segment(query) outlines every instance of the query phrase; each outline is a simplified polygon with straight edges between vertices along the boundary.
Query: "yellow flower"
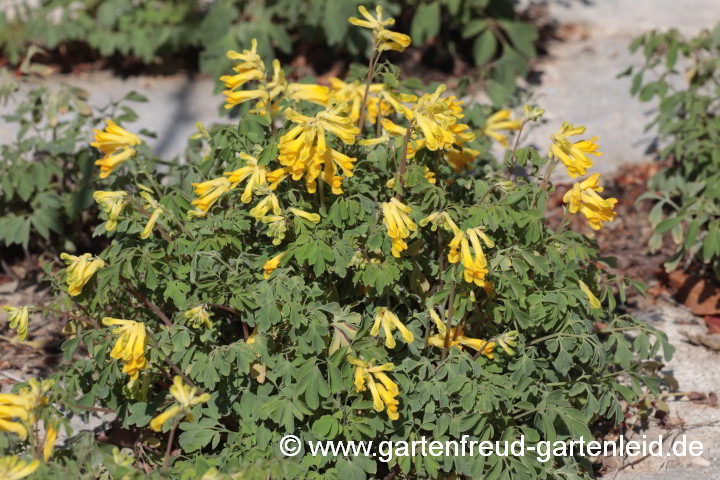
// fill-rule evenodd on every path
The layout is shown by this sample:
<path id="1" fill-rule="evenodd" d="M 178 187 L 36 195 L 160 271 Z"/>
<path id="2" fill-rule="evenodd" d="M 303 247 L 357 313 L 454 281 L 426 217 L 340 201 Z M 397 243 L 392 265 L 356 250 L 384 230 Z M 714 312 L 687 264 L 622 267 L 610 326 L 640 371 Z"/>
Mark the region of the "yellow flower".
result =
<path id="1" fill-rule="evenodd" d="M 377 138 L 367 139 L 362 139 L 358 141 L 358 144 L 364 147 L 373 147 L 381 144 L 385 144 L 390 141 L 390 137 L 387 135 L 383 135 Z"/>
<path id="2" fill-rule="evenodd" d="M 281 215 L 282 213 L 278 200 L 275 194 L 271 193 L 264 197 L 255 207 L 250 210 L 249 214 L 257 220 L 261 220 L 272 208 L 274 215 Z"/>
<path id="3" fill-rule="evenodd" d="M 18 307 L 14 307 L 7 305 L 2 307 L 8 314 L 9 327 L 16 331 L 16 340 L 23 341 L 27 338 L 29 318 L 29 306 Z"/>
<path id="4" fill-rule="evenodd" d="M 191 202 L 197 209 L 204 212 L 208 212 L 211 207 L 218 199 L 221 196 L 229 191 L 231 187 L 231 181 L 224 177 L 219 177 L 212 180 L 198 183 L 192 183 L 192 187 L 194 187 L 197 198 Z"/>
<path id="5" fill-rule="evenodd" d="M 27 439 L 27 431 L 25 426 L 21 423 L 11 421 L 15 418 L 21 421 L 27 422 L 30 418 L 32 407 L 30 400 L 18 394 L 0 394 L 0 431 L 15 433 L 22 440 Z"/>
<path id="6" fill-rule="evenodd" d="M 359 133 L 359 129 L 353 125 L 350 117 L 344 115 L 348 108 L 347 104 L 330 105 L 325 110 L 320 112 L 314 117 L 309 117 L 298 113 L 291 108 L 286 109 L 285 114 L 287 118 L 297 125 L 280 138 L 278 146 L 279 150 L 278 161 L 284 166 L 289 168 L 294 180 L 298 180 L 305 176 L 306 188 L 309 193 L 315 193 L 317 178 L 321 179 L 330 185 L 334 194 L 342 194 L 342 177 L 336 174 L 341 171 L 343 176 L 352 177 L 355 158 L 351 158 L 327 146 L 325 134 L 327 131 L 337 136 L 346 144 L 355 144 L 355 138 Z"/>
<path id="7" fill-rule="evenodd" d="M 50 426 L 47 431 L 46 435 L 45 442 L 43 449 L 44 461 L 47 462 L 51 458 L 53 451 L 54 445 L 56 441 L 57 434 L 57 430 L 52 426 Z"/>
<path id="8" fill-rule="evenodd" d="M 123 191 L 97 191 L 92 194 L 94 199 L 107 215 L 108 219 L 105 224 L 105 231 L 114 231 L 117 225 L 117 221 L 120 215 L 127 204 L 127 192 Z"/>
<path id="9" fill-rule="evenodd" d="M 266 176 L 267 172 L 265 167 L 258 165 L 258 160 L 246 153 L 239 153 L 240 158 L 247 162 L 245 166 L 231 172 L 224 172 L 224 175 L 228 177 L 230 183 L 229 189 L 235 189 L 239 183 L 248 178 L 248 181 L 241 197 L 242 203 L 249 203 L 252 199 L 252 194 L 254 186 L 262 186 L 267 184 Z"/>
<path id="10" fill-rule="evenodd" d="M 105 266 L 105 262 L 99 258 L 93 258 L 91 254 L 87 253 L 80 256 L 75 256 L 65 253 L 61 253 L 60 258 L 68 264 L 67 273 L 68 293 L 72 296 L 80 295 L 84 286 L 90 279 L 97 270 Z"/>
<path id="11" fill-rule="evenodd" d="M 584 181 L 574 184 L 572 188 L 566 192 L 562 201 L 569 204 L 568 210 L 573 214 L 579 211 L 586 217 L 591 228 L 595 230 L 602 229 L 604 222 L 612 221 L 616 215 L 613 209 L 618 200 L 615 198 L 602 199 L 597 192 L 602 192 L 603 188 L 598 185 L 599 174 L 594 174 Z"/>
<path id="12" fill-rule="evenodd" d="M 267 83 L 268 97 L 268 102 L 272 104 L 272 112 L 275 113 L 278 109 L 277 105 L 272 103 L 280 96 L 295 101 L 306 101 L 320 105 L 326 105 L 328 101 L 329 91 L 328 87 L 315 84 L 292 83 L 288 83 L 283 70 L 278 59 L 274 59 L 272 64 L 273 66 L 273 76 L 271 81 Z M 267 114 L 267 106 L 265 101 L 260 100 L 250 112 L 263 115 Z"/>
<path id="13" fill-rule="evenodd" d="M 170 389 L 170 393 L 176 401 L 178 403 L 154 418 L 150 422 L 150 428 L 154 431 L 159 432 L 166 421 L 180 414 L 190 417 L 190 411 L 193 406 L 209 401 L 211 394 L 205 393 L 197 396 L 197 389 L 185 386 L 180 376 L 174 376 L 173 386 Z"/>
<path id="14" fill-rule="evenodd" d="M 353 25 L 373 30 L 374 41 L 376 50 L 380 52 L 387 50 L 402 51 L 409 46 L 411 42 L 411 38 L 407 35 L 388 30 L 384 27 L 393 26 L 395 22 L 394 18 L 383 19 L 383 6 L 376 6 L 376 17 L 372 17 L 365 7 L 361 5 L 357 9 L 365 20 L 353 17 L 349 17 L 348 21 Z"/>
<path id="15" fill-rule="evenodd" d="M 211 318 L 212 314 L 207 310 L 205 305 L 200 305 L 184 312 L 184 315 L 190 325 L 194 328 L 200 328 L 204 325 L 208 328 L 212 328 L 212 323 Z"/>
<path id="16" fill-rule="evenodd" d="M 457 333 L 455 337 L 457 327 L 450 328 L 450 339 L 449 348 L 457 347 L 461 349 L 464 345 L 476 351 L 480 352 L 488 358 L 493 358 L 493 350 L 497 342 L 473 338 L 464 336 L 462 327 Z M 428 338 L 428 344 L 440 348 L 444 348 L 447 327 L 442 321 L 434 309 L 430 309 L 430 315 L 438 329 L 438 333 Z"/>
<path id="17" fill-rule="evenodd" d="M 512 111 L 507 109 L 503 109 L 489 116 L 486 121 L 483 131 L 483 135 L 493 138 L 506 148 L 508 145 L 508 136 L 499 132 L 501 131 L 512 131 L 519 130 L 523 124 L 523 120 L 515 120 L 511 119 Z"/>
<path id="18" fill-rule="evenodd" d="M 432 184 L 436 184 L 436 182 L 435 173 L 433 172 L 426 166 L 425 168 L 424 166 L 424 177 L 428 182 Z"/>
<path id="19" fill-rule="evenodd" d="M 145 327 L 145 323 L 129 320 L 106 317 L 102 319 L 102 323 L 107 326 L 118 326 L 112 330 L 112 333 L 119 336 L 111 353 L 110 357 L 127 362 L 122 371 L 128 374 L 132 380 L 136 380 L 139 375 L 139 370 L 147 368 L 148 364 L 145 354 L 145 349 L 147 342 Z"/>
<path id="20" fill-rule="evenodd" d="M 99 177 L 104 179 L 108 177 L 115 167 L 121 164 L 131 157 L 135 154 L 135 150 L 131 148 L 123 148 L 111 153 L 107 153 L 102 159 L 96 161 L 94 165 L 100 166 L 100 172 Z"/>
<path id="21" fill-rule="evenodd" d="M 264 267 L 264 279 L 268 279 L 270 275 L 278 266 L 280 261 L 287 252 L 282 252 L 271 259 L 265 262 Z"/>
<path id="22" fill-rule="evenodd" d="M 412 110 L 413 119 L 417 124 L 422 132 L 426 142 L 426 146 L 429 150 L 434 151 L 440 149 L 449 148 L 455 141 L 455 136 L 450 128 L 456 121 L 457 117 L 447 101 L 440 98 L 440 95 L 446 90 L 446 85 L 439 85 L 434 93 L 430 94 L 426 94 L 419 98 Z"/>
<path id="23" fill-rule="evenodd" d="M 139 193 L 146 202 L 145 209 L 152 212 L 148 221 L 143 231 L 140 236 L 141 239 L 147 239 L 152 233 L 154 227 L 161 214 L 165 213 L 164 212 L 164 208 L 148 193 L 143 191 Z"/>
<path id="24" fill-rule="evenodd" d="M 589 288 L 583 281 L 579 280 L 578 282 L 581 289 L 586 295 L 590 304 L 592 308 L 597 309 L 601 308 L 601 304 L 599 300 L 593 293 Z"/>
<path id="25" fill-rule="evenodd" d="M 459 173 L 466 169 L 468 165 L 472 163 L 481 152 L 477 150 L 465 147 L 461 150 L 451 147 L 446 152 L 445 158 L 456 173 Z"/>
<path id="26" fill-rule="evenodd" d="M 320 222 L 321 218 L 319 214 L 314 213 L 310 213 L 299 209 L 293 208 L 289 208 L 288 210 L 295 215 L 316 224 Z"/>
<path id="27" fill-rule="evenodd" d="M 232 50 L 227 52 L 227 57 L 231 60 L 240 62 L 233 66 L 234 75 L 225 75 L 220 77 L 220 81 L 224 82 L 226 89 L 223 93 L 227 98 L 227 103 L 224 108 L 229 109 L 236 105 L 252 99 L 260 99 L 264 102 L 269 101 L 269 96 L 264 87 L 254 90 L 236 91 L 249 81 L 265 81 L 265 69 L 263 60 L 257 53 L 257 39 L 252 39 L 251 46 L 251 50 L 245 50 L 241 53 Z"/>
<path id="28" fill-rule="evenodd" d="M 333 77 L 329 79 L 330 85 L 330 98 L 340 103 L 346 103 L 350 105 L 350 111 L 349 115 L 354 125 L 359 120 L 362 101 L 365 91 L 365 84 L 356 81 L 347 83 L 337 78 Z M 370 94 L 377 94 L 385 87 L 381 84 L 371 84 L 368 91 L 369 96 L 367 101 L 370 101 Z"/>
<path id="29" fill-rule="evenodd" d="M 374 361 L 366 362 L 349 356 L 348 361 L 356 367 L 355 378 L 356 391 L 359 393 L 365 391 L 369 386 L 373 400 L 373 407 L 377 412 L 381 412 L 386 407 L 389 420 L 396 420 L 400 417 L 396 410 L 399 404 L 397 398 L 399 391 L 397 385 L 383 372 L 390 371 L 395 367 L 392 363 L 388 363 L 377 366 L 373 366 Z"/>
<path id="30" fill-rule="evenodd" d="M 461 240 L 462 261 L 464 268 L 464 280 L 469 283 L 474 283 L 478 286 L 484 286 L 485 276 L 488 272 L 487 262 L 479 240 L 478 229 L 466 229 L 467 237 Z M 473 246 L 474 258 L 471 256 L 469 246 L 468 237 Z"/>
<path id="31" fill-rule="evenodd" d="M 94 129 L 95 141 L 89 144 L 107 155 L 121 149 L 138 145 L 142 142 L 139 137 L 129 132 L 115 124 L 111 119 L 106 119 L 106 131 Z"/>
<path id="32" fill-rule="evenodd" d="M 384 307 L 378 307 L 376 311 L 374 324 L 370 332 L 372 336 L 377 336 L 382 325 L 385 335 L 385 343 L 388 348 L 394 348 L 396 343 L 392 333 L 395 329 L 399 329 L 406 343 L 412 343 L 414 338 L 413 334 L 404 325 L 393 312 Z"/>
<path id="33" fill-rule="evenodd" d="M 411 230 L 413 232 L 417 230 L 417 226 L 408 214 L 412 212 L 412 208 L 400 202 L 399 200 L 392 198 L 390 202 L 385 202 L 382 204 L 384 220 L 383 221 L 388 231 L 387 232 L 392 242 L 392 255 L 399 258 L 402 251 L 407 250 L 407 244 L 405 241 L 410 235 Z"/>
<path id="34" fill-rule="evenodd" d="M 571 143 L 568 137 L 584 134 L 585 130 L 585 126 L 576 126 L 565 122 L 561 128 L 551 137 L 552 141 L 548 154 L 551 159 L 556 158 L 560 160 L 567 167 L 569 176 L 575 178 L 586 174 L 588 169 L 592 167 L 593 163 L 587 154 L 600 156 L 604 153 L 597 151 L 598 145 L 595 143 L 598 137 L 593 137 L 589 140 L 583 140 Z"/>
<path id="35" fill-rule="evenodd" d="M 18 456 L 8 456 L 0 458 L 0 477 L 4 480 L 20 480 L 32 474 L 37 469 L 40 464 L 40 461 L 36 459 L 29 463 L 20 460 Z"/>

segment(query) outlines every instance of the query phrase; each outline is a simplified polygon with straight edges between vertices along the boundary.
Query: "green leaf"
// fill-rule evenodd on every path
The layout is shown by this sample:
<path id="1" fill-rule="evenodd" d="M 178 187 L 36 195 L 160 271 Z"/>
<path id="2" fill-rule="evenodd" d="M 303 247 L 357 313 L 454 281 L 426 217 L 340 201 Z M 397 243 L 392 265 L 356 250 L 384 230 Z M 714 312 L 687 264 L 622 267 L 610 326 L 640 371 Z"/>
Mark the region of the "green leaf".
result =
<path id="1" fill-rule="evenodd" d="M 485 30 L 481 35 L 476 38 L 473 44 L 473 57 L 476 65 L 483 65 L 492 59 L 497 49 L 497 40 L 492 30 Z"/>
<path id="2" fill-rule="evenodd" d="M 425 44 L 427 40 L 431 39 L 437 36 L 440 31 L 441 23 L 441 7 L 439 1 L 435 1 L 428 4 L 421 4 L 417 9 L 411 23 L 411 35 L 413 42 L 416 46 L 421 46 Z"/>

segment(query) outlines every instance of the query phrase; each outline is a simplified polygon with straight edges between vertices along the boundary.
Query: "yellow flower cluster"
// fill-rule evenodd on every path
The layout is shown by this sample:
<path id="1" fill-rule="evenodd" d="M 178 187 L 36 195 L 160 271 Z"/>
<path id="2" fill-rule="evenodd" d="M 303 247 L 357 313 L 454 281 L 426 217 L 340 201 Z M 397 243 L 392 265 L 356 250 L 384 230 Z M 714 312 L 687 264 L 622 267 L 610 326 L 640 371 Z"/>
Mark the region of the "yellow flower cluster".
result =
<path id="1" fill-rule="evenodd" d="M 569 176 L 575 178 L 586 174 L 588 169 L 592 167 L 593 163 L 588 154 L 601 156 L 602 152 L 597 151 L 598 147 L 596 143 L 597 137 L 593 137 L 589 140 L 583 140 L 571 143 L 568 137 L 584 134 L 585 130 L 585 126 L 578 126 L 565 122 L 562 126 L 555 134 L 551 136 L 552 143 L 548 154 L 551 159 L 557 158 L 567 167 Z"/>
<path id="2" fill-rule="evenodd" d="M 28 380 L 29 386 L 22 389 L 16 394 L 0 394 L 0 431 L 16 433 L 20 439 L 25 440 L 28 434 L 28 429 L 25 425 L 34 425 L 36 421 L 36 410 L 41 407 L 47 405 L 48 400 L 45 395 L 53 385 L 53 381 L 47 380 L 40 382 L 33 378 Z M 12 420 L 17 418 L 17 422 Z"/>
<path id="3" fill-rule="evenodd" d="M 127 204 L 127 192 L 123 191 L 94 191 L 93 196 L 94 200 L 98 203 L 103 211 L 107 214 L 108 218 L 105 224 L 105 231 L 114 231 L 117 226 L 117 221 L 120 215 Z"/>
<path id="4" fill-rule="evenodd" d="M 209 401 L 210 395 L 205 393 L 198 395 L 196 387 L 191 388 L 185 385 L 180 376 L 175 376 L 173 384 L 170 388 L 170 393 L 177 403 L 150 421 L 150 428 L 154 431 L 159 432 L 166 421 L 173 418 L 178 415 L 184 415 L 191 420 L 190 410 L 194 406 Z"/>
<path id="5" fill-rule="evenodd" d="M 377 336 L 382 326 L 385 336 L 385 345 L 392 350 L 396 345 L 395 339 L 393 337 L 393 331 L 397 329 L 401 332 L 403 338 L 406 343 L 412 343 L 414 339 L 413 333 L 403 324 L 395 314 L 385 307 L 378 307 L 376 311 L 374 324 L 370 332 L 372 336 Z"/>
<path id="6" fill-rule="evenodd" d="M 288 83 L 283 70 L 278 60 L 273 60 L 273 73 L 271 81 L 267 81 L 266 76 L 264 62 L 257 52 L 257 40 L 253 38 L 250 50 L 245 50 L 241 53 L 232 50 L 227 53 L 228 59 L 239 62 L 233 67 L 234 75 L 227 75 L 220 77 L 227 90 L 223 92 L 227 99 L 226 110 L 250 100 L 258 100 L 252 113 L 267 114 L 267 105 L 271 104 L 271 112 L 276 109 L 275 101 L 280 97 L 296 101 L 302 100 L 321 105 L 325 105 L 328 100 L 328 87 L 312 84 Z M 249 90 L 241 90 L 245 84 L 252 81 L 260 82 L 257 88 Z"/>
<path id="7" fill-rule="evenodd" d="M 417 226 L 408 214 L 412 212 L 412 208 L 404 204 L 395 198 L 391 198 L 390 202 L 385 202 L 382 204 L 383 216 L 383 222 L 387 229 L 387 233 L 392 242 L 392 255 L 399 258 L 402 252 L 408 248 L 407 244 L 405 240 L 410 236 L 410 232 L 417 231 Z"/>
<path id="8" fill-rule="evenodd" d="M 137 136 L 118 126 L 111 119 L 107 119 L 105 131 L 96 129 L 92 129 L 96 140 L 90 144 L 106 155 L 101 159 L 96 161 L 95 164 L 101 167 L 99 178 L 107 178 L 113 169 L 134 155 L 135 151 L 132 147 L 139 145 L 141 141 Z"/>
<path id="9" fill-rule="evenodd" d="M 493 341 L 488 341 L 464 336 L 463 329 L 457 330 L 457 326 L 450 329 L 450 337 L 449 348 L 457 347 L 461 349 L 463 345 L 479 352 L 489 358 L 493 358 L 493 349 L 497 344 Z M 431 308 L 430 315 L 436 325 L 438 333 L 429 337 L 428 344 L 440 348 L 444 348 L 445 338 L 447 331 L 447 327 L 435 310 Z"/>
<path id="10" fill-rule="evenodd" d="M 20 480 L 34 473 L 40 465 L 40 461 L 36 459 L 29 463 L 21 460 L 16 456 L 8 456 L 0 458 L 0 477 L 4 480 Z"/>
<path id="11" fill-rule="evenodd" d="M 575 183 L 572 188 L 565 193 L 563 197 L 563 201 L 569 204 L 569 211 L 574 214 L 579 211 L 586 217 L 591 228 L 595 230 L 602 229 L 604 222 L 612 221 L 615 218 L 616 214 L 613 210 L 617 200 L 616 198 L 603 199 L 597 192 L 603 192 L 603 187 L 598 186 L 599 174 L 594 174 L 584 181 Z"/>
<path id="12" fill-rule="evenodd" d="M 296 125 L 278 140 L 279 151 L 278 162 L 289 170 L 283 170 L 283 174 L 290 173 L 295 181 L 304 177 L 308 193 L 315 193 L 318 178 L 330 185 L 334 194 L 343 194 L 342 183 L 343 177 L 352 177 L 355 158 L 351 158 L 327 145 L 326 132 L 332 133 L 346 144 L 351 145 L 355 143 L 355 137 L 361 132 L 354 126 L 351 118 L 345 115 L 348 109 L 347 104 L 330 104 L 322 111 L 311 117 L 299 113 L 290 108 L 286 109 L 285 116 Z"/>
<path id="13" fill-rule="evenodd" d="M 13 307 L 5 304 L 2 308 L 8 313 L 8 320 L 10 328 L 16 331 L 16 338 L 18 341 L 22 341 L 26 340 L 28 332 L 29 314 L 29 306 L 17 307 Z"/>
<path id="14" fill-rule="evenodd" d="M 390 371 L 395 367 L 392 363 L 387 363 L 383 365 L 373 366 L 371 362 L 366 362 L 349 356 L 348 361 L 356 367 L 355 374 L 355 386 L 358 393 L 365 391 L 369 387 L 373 400 L 373 408 L 378 412 L 382 412 L 386 407 L 389 420 L 397 420 L 399 416 L 397 409 L 399 402 L 397 399 L 399 392 L 397 385 L 383 372 Z"/>
<path id="15" fill-rule="evenodd" d="M 486 283 L 485 277 L 489 272 L 487 262 L 480 241 L 481 238 L 488 248 L 494 247 L 494 243 L 484 232 L 480 227 L 473 228 L 469 228 L 464 231 L 460 230 L 448 214 L 444 214 L 444 219 L 445 223 L 454 234 L 454 236 L 449 245 L 448 262 L 453 263 L 462 262 L 464 269 L 463 273 L 465 281 L 469 283 L 473 283 L 478 286 L 485 287 Z M 470 244 L 472 244 L 474 257 L 471 253 Z M 488 284 L 488 289 L 493 288 Z"/>
<path id="16" fill-rule="evenodd" d="M 184 315 L 187 320 L 189 325 L 196 329 L 200 328 L 204 326 L 209 329 L 212 328 L 211 313 L 207 309 L 205 305 L 200 305 L 184 312 Z"/>
<path id="17" fill-rule="evenodd" d="M 110 354 L 111 358 L 124 361 L 123 373 L 127 373 L 131 379 L 131 383 L 138 379 L 140 369 L 147 368 L 148 362 L 145 356 L 145 349 L 147 342 L 145 327 L 144 323 L 131 320 L 117 319 L 109 317 L 102 318 L 102 323 L 107 326 L 118 326 L 112 330 L 112 333 L 118 336 L 114 347 Z"/>
<path id="18" fill-rule="evenodd" d="M 97 270 L 105 266 L 105 262 L 99 258 L 95 258 L 89 253 L 78 256 L 71 255 L 66 253 L 61 253 L 60 258 L 65 261 L 68 266 L 67 271 L 67 275 L 68 291 L 69 295 L 74 296 L 80 295 L 85 284 L 87 283 Z"/>
<path id="19" fill-rule="evenodd" d="M 499 132 L 501 131 L 510 131 L 519 130 L 523 124 L 523 120 L 515 120 L 511 119 L 512 112 L 507 109 L 502 109 L 488 117 L 483 128 L 483 134 L 495 140 L 505 147 L 508 147 L 508 136 Z"/>
<path id="20" fill-rule="evenodd" d="M 401 52 L 411 44 L 411 38 L 407 35 L 385 29 L 395 24 L 395 20 L 392 18 L 383 19 L 384 14 L 384 10 L 382 6 L 376 6 L 376 17 L 372 16 L 365 7 L 361 5 L 357 9 L 365 20 L 353 17 L 348 19 L 349 23 L 353 25 L 369 29 L 373 31 L 373 39 L 374 49 L 379 52 L 390 50 Z"/>

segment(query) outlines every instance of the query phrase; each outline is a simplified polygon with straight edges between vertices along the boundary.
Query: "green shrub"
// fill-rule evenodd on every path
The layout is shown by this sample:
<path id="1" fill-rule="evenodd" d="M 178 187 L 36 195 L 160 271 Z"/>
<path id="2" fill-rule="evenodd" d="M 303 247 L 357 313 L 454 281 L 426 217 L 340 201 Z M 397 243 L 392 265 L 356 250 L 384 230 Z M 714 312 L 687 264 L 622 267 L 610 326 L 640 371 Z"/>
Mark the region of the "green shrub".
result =
<path id="1" fill-rule="evenodd" d="M 274 50 L 285 55 L 292 54 L 299 41 L 307 45 L 310 51 L 332 51 L 333 55 L 364 55 L 370 47 L 367 37 L 351 29 L 347 19 L 361 2 L 354 0 L 265 0 L 261 2 L 245 0 L 142 0 L 138 2 L 127 0 L 42 0 L 39 6 L 20 8 L 12 20 L 0 20 L 0 47 L 12 63 L 18 63 L 23 57 L 28 46 L 34 44 L 46 49 L 54 49 L 63 44 L 86 44 L 104 58 L 119 55 L 133 57 L 150 64 L 161 58 L 169 60 L 181 53 L 199 54 L 200 69 L 217 77 L 224 69 L 227 63 L 223 52 L 248 44 L 252 38 L 259 38 L 263 55 L 272 59 Z M 433 43 L 439 46 L 442 57 L 463 56 L 477 65 L 487 65 L 492 74 L 492 92 L 503 104 L 511 91 L 515 76 L 527 74 L 529 61 L 535 57 L 536 30 L 532 25 L 518 19 L 511 0 L 387 0 L 382 2 L 390 14 L 397 16 L 399 30 L 412 35 L 417 47 Z"/>
<path id="2" fill-rule="evenodd" d="M 624 419 L 624 402 L 650 401 L 647 391 L 658 392 L 656 355 L 673 353 L 664 334 L 628 315 L 615 314 L 616 294 L 624 301 L 627 286 L 639 284 L 606 273 L 613 260 L 600 256 L 591 240 L 566 229 L 571 210 L 585 214 L 596 229 L 612 219 L 614 199 L 601 199 L 596 174 L 567 193 L 567 216 L 556 231 L 545 225 L 550 171 L 561 162 L 580 172 L 593 165 L 586 155 L 598 148 L 593 140 L 572 142 L 585 128 L 566 124 L 553 136 L 551 160 L 529 147 L 509 150 L 503 166 L 525 168 L 531 176 L 512 179 L 487 153 L 489 136 L 507 145 L 506 131 L 519 131 L 544 114 L 530 106 L 519 119 L 477 105 L 466 109 L 441 86 L 415 91 L 385 71 L 385 83 L 370 87 L 367 123 L 355 127 L 363 112 L 350 107 L 366 90 L 362 84 L 335 85 L 330 92 L 317 85 L 283 84 L 279 64 L 271 79 L 254 48 L 229 55 L 236 60 L 235 75 L 225 79 L 229 104 L 258 99 L 251 114 L 243 110 L 238 123 L 195 134 L 196 160 L 163 173 L 146 169 L 148 159 L 134 135 L 111 124 L 92 143 L 110 158 L 123 158 L 97 186 L 106 204 L 94 234 L 107 236 L 111 243 L 96 257 L 63 255 L 67 268 L 45 267 L 58 296 L 54 311 L 61 310 L 73 335 L 62 347 L 65 362 L 46 393 L 38 393 L 26 418 L 67 429 L 67 415 L 89 409 L 112 409 L 119 425 L 136 433 L 135 449 L 121 452 L 85 436 L 53 453 L 50 462 L 35 465 L 35 478 L 277 478 L 449 478 L 453 475 L 493 479 L 589 478 L 593 471 L 587 458 L 556 455 L 543 464 L 533 456 L 397 457 L 385 464 L 374 457 L 321 456 L 282 457 L 277 443 L 289 433 L 304 440 L 459 440 L 464 434 L 480 440 L 513 440 L 523 435 L 528 443 L 602 436 L 604 424 L 619 425 Z M 0 435 L 5 452 L 27 458 L 43 449 L 42 437 L 29 436 L 30 447 L 15 434 Z M 372 32 L 378 43 L 401 50 L 406 38 L 388 32 L 378 22 Z M 34 423 L 15 418 L 0 404 L 0 415 L 31 431 Z M 325 93 L 324 106 L 296 98 L 304 95 L 317 101 Z M 22 399 L 31 395 L 18 385 L 16 398 Z"/>
<path id="3" fill-rule="evenodd" d="M 92 197 L 95 173 L 93 165 L 98 155 L 88 144 L 92 128 L 107 116 L 127 121 L 136 118 L 135 113 L 123 103 L 140 97 L 133 94 L 94 113 L 86 102 L 89 94 L 81 89 L 60 84 L 51 86 L 30 81 L 26 84 L 29 89 L 16 104 L 12 113 L 2 116 L 7 125 L 16 124 L 17 136 L 15 142 L 0 145 L 0 240 L 7 246 L 15 244 L 28 248 L 32 244 L 47 249 L 57 246 L 67 249 L 74 249 L 76 244 L 89 242 L 92 218 L 97 214 L 87 210 L 94 204 Z M 13 92 L 19 87 L 14 80 L 6 78 L 0 89 L 6 91 L 5 101 L 13 97 Z"/>
<path id="4" fill-rule="evenodd" d="M 666 271 L 671 271 L 680 266 L 686 267 L 694 262 L 720 279 L 720 151 L 717 147 L 720 136 L 720 91 L 717 85 L 720 74 L 720 23 L 712 31 L 704 31 L 692 38 L 685 38 L 676 29 L 665 32 L 652 31 L 634 40 L 630 47 L 632 51 L 642 49 L 645 59 L 644 64 L 634 73 L 631 93 L 645 102 L 657 99 L 659 104 L 655 117 L 648 127 L 656 127 L 661 148 L 656 156 L 667 165 L 649 182 L 649 192 L 639 199 L 652 199 L 655 203 L 649 215 L 654 232 L 650 240 L 650 250 L 659 250 L 664 236 L 669 233 L 678 248 L 665 264 Z M 633 74 L 630 68 L 626 73 Z"/>

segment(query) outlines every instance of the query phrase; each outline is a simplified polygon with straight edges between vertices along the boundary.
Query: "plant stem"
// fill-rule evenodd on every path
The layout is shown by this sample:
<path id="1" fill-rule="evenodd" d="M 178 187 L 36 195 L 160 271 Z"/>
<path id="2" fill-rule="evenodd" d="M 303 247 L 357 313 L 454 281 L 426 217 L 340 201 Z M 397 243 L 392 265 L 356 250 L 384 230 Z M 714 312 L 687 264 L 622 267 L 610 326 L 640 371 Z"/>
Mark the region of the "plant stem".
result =
<path id="1" fill-rule="evenodd" d="M 541 191 L 545 191 L 547 188 L 550 176 L 552 172 L 557 164 L 558 160 L 556 158 L 549 164 L 545 174 L 540 187 Z M 538 196 L 534 196 L 532 208 L 534 208 L 536 204 Z"/>
<path id="2" fill-rule="evenodd" d="M 315 181 L 317 181 L 318 187 L 318 192 L 320 199 L 320 208 L 325 210 L 326 206 L 325 201 L 324 188 L 323 181 L 319 178 Z"/>
<path id="3" fill-rule="evenodd" d="M 368 73 L 366 81 L 365 89 L 360 111 L 358 126 L 362 132 L 365 117 L 367 98 L 368 96 L 370 85 L 372 82 L 373 77 L 376 58 L 379 58 L 379 54 L 376 54 L 377 41 L 374 33 L 373 35 L 372 54 L 371 52 L 368 68 Z"/>
<path id="4" fill-rule="evenodd" d="M 173 442 L 176 430 L 179 423 L 179 417 L 177 417 L 173 420 L 173 424 L 171 428 L 169 436 L 165 454 L 163 464 L 163 471 L 167 471 L 169 465 L 169 461 Z"/>
<path id="5" fill-rule="evenodd" d="M 452 323 L 454 310 L 454 302 L 456 283 L 453 278 L 451 285 L 450 297 L 449 295 L 448 317 L 446 321 L 446 332 L 444 342 L 444 346 L 443 350 L 442 361 L 446 359 L 448 355 L 450 346 L 450 339 L 452 327 Z"/>
<path id="6" fill-rule="evenodd" d="M 125 281 L 127 290 L 141 302 L 145 304 L 150 310 L 164 322 L 166 326 L 171 327 L 173 326 L 173 322 L 153 303 L 149 300 L 139 291 L 134 289 L 130 283 L 127 281 Z"/>
<path id="7" fill-rule="evenodd" d="M 39 310 L 48 312 L 63 317 L 81 321 L 97 329 L 102 328 L 96 321 L 90 318 L 85 317 L 76 315 L 58 310 L 46 307 L 36 306 L 32 308 Z"/>
<path id="8" fill-rule="evenodd" d="M 518 147 L 520 137 L 521 137 L 524 127 L 528 120 L 526 118 L 522 123 L 515 138 L 515 139 L 512 151 L 511 161 L 511 165 L 508 170 L 507 176 L 507 180 L 510 180 L 513 174 L 516 164 L 516 151 Z"/>
<path id="9" fill-rule="evenodd" d="M 413 124 L 410 124 L 407 128 L 404 140 L 402 156 L 398 164 L 396 176 L 396 185 L 400 186 L 402 191 L 404 187 L 404 176 L 406 168 L 407 163 L 407 159 L 409 144 L 413 129 Z M 402 201 L 403 194 L 399 192 L 395 194 L 395 198 Z"/>

